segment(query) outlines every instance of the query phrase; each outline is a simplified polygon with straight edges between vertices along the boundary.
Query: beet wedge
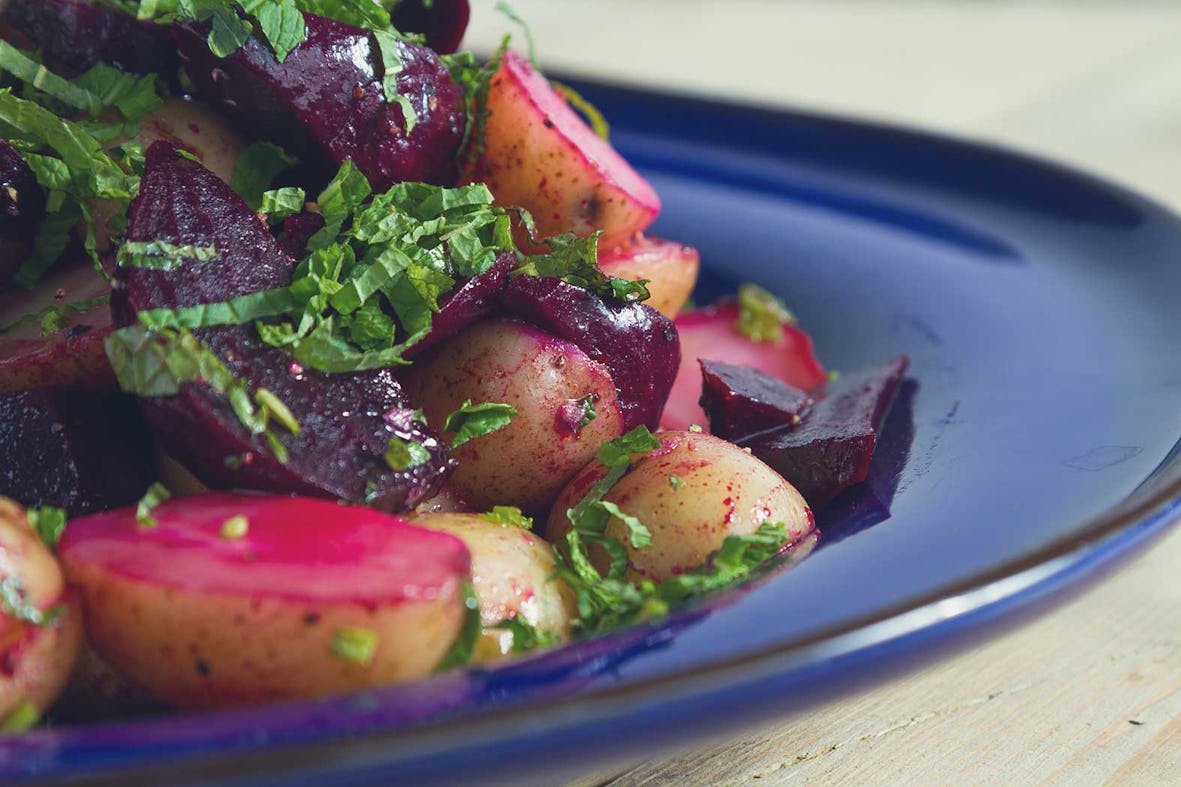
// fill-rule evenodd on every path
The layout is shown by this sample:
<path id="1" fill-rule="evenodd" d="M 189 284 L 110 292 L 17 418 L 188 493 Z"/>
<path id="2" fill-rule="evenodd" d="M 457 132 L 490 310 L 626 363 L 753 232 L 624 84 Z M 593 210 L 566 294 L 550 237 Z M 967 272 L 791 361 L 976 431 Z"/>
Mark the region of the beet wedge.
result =
<path id="1" fill-rule="evenodd" d="M 845 489 L 866 480 L 880 430 L 898 391 L 909 364 L 908 356 L 900 356 L 879 366 L 842 375 L 840 379 L 812 392 L 817 399 L 811 411 L 799 425 L 736 439 L 738 445 L 750 448 L 754 455 L 772 467 L 797 488 L 813 509 L 820 509 Z"/>
<path id="2" fill-rule="evenodd" d="M 414 33 L 423 35 L 428 47 L 441 54 L 454 53 L 460 46 L 470 18 L 470 0 L 402 0 L 391 10 L 391 19 L 393 26 L 403 33 Z"/>
<path id="3" fill-rule="evenodd" d="M 48 67 L 79 73 L 100 64 L 113 66 L 123 71 L 139 74 L 157 73 L 171 83 L 175 83 L 179 68 L 179 60 L 167 28 L 97 4 L 75 0 L 10 0 L 0 4 L 0 23 L 18 31 L 39 49 Z"/>
<path id="4" fill-rule="evenodd" d="M 455 464 L 434 433 L 412 419 L 396 417 L 409 405 L 389 369 L 330 376 L 301 368 L 284 351 L 262 343 L 253 325 L 198 329 L 193 333 L 255 397 L 263 387 L 287 406 L 298 425 L 298 432 L 281 434 L 286 461 L 263 436 L 250 433 L 224 396 L 205 383 L 185 383 L 177 396 L 141 398 L 144 414 L 162 448 L 211 487 L 294 493 L 367 502 L 388 510 L 405 510 L 436 493 Z M 265 225 L 224 182 L 166 142 L 157 142 L 148 149 L 146 171 L 139 195 L 129 210 L 128 242 L 161 241 L 181 247 L 214 247 L 216 256 L 201 262 L 193 258 L 169 269 L 126 266 L 118 268 L 112 306 L 117 326 L 132 324 L 138 311 L 226 301 L 245 294 L 289 285 L 294 263 L 280 251 Z M 430 457 L 409 469 L 394 471 L 384 458 L 392 438 L 424 446 Z"/>
<path id="5" fill-rule="evenodd" d="M 45 211 L 45 195 L 34 174 L 18 151 L 6 140 L 0 138 L 0 293 L 9 286 L 12 277 L 33 251 L 36 233 Z"/>
<path id="6" fill-rule="evenodd" d="M 186 23 L 176 28 L 176 42 L 187 74 L 196 93 L 219 106 L 245 133 L 279 143 L 318 171 L 314 174 L 328 176 L 347 159 L 351 159 L 377 192 L 383 192 L 399 181 L 421 181 L 447 185 L 456 180 L 456 153 L 464 132 L 463 93 L 437 55 L 429 49 L 399 39 L 395 45 L 400 68 L 396 77 L 396 92 L 413 106 L 415 118 L 411 129 L 400 102 L 388 100 L 382 82 L 388 71 L 374 37 L 369 31 L 315 15 L 304 14 L 307 38 L 280 63 L 266 45 L 252 38 L 227 58 L 217 58 L 208 49 L 208 23 Z"/>
<path id="7" fill-rule="evenodd" d="M 0 496 L 13 498 L 26 507 L 49 505 L 65 509 L 72 516 L 128 505 L 139 499 L 152 478 L 147 464 L 148 442 L 132 399 L 122 395 L 67 388 L 53 387 L 0 395 Z"/>

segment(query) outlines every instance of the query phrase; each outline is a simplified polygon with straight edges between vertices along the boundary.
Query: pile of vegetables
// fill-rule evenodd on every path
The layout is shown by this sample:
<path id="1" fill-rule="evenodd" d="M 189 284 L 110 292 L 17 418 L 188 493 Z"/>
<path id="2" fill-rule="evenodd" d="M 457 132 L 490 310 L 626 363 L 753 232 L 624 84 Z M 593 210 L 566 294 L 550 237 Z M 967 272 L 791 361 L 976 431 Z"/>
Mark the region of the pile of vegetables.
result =
<path id="1" fill-rule="evenodd" d="M 782 303 L 753 285 L 713 306 L 685 311 L 699 263 L 694 248 L 643 235 L 661 208 L 654 190 L 574 108 L 586 108 L 506 44 L 485 63 L 455 52 L 468 18 L 468 2 L 348 0 L 9 0 L 0 12 L 0 496 L 0 552 L 0 717 L 11 730 L 33 723 L 60 695 L 118 713 L 135 693 L 177 708 L 219 707 L 356 690 L 495 659 L 661 616 L 688 599 L 742 582 L 788 552 L 805 553 L 817 539 L 813 510 L 865 476 L 878 431 L 906 367 L 905 359 L 832 381 Z"/>

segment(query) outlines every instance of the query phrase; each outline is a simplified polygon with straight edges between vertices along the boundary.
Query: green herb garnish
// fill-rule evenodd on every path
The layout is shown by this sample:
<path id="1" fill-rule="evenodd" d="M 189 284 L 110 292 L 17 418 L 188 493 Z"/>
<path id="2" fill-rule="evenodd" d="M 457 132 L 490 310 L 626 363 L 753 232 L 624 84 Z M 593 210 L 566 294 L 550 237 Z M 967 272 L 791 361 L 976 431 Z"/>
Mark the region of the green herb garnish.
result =
<path id="1" fill-rule="evenodd" d="M 333 655 L 350 662 L 362 665 L 367 665 L 371 663 L 376 653 L 379 642 L 378 634 L 373 630 L 355 627 L 341 627 L 334 632 L 330 645 L 330 651 Z"/>
<path id="2" fill-rule="evenodd" d="M 737 330 L 757 342 L 776 342 L 781 340 L 783 326 L 795 324 L 795 318 L 779 298 L 755 284 L 744 284 L 739 287 L 738 297 L 740 313 L 736 325 Z"/>
<path id="3" fill-rule="evenodd" d="M 453 433 L 452 447 L 457 447 L 471 440 L 498 430 L 508 425 L 517 414 L 517 410 L 510 405 L 501 403 L 488 403 L 474 404 L 468 399 L 460 408 L 447 416 L 444 425 L 444 431 Z"/>
<path id="4" fill-rule="evenodd" d="M 495 506 L 491 511 L 480 514 L 482 518 L 490 522 L 507 527 L 516 527 L 531 531 L 533 525 L 533 519 L 524 515 L 519 508 L 512 506 Z"/>
<path id="5" fill-rule="evenodd" d="M 27 519 L 42 541 L 49 549 L 54 550 L 59 542 L 67 522 L 66 512 L 62 509 L 50 506 L 42 506 L 26 510 Z"/>
<path id="6" fill-rule="evenodd" d="M 170 499 L 172 495 L 169 489 L 161 483 L 157 482 L 150 485 L 136 507 L 136 520 L 139 527 L 147 529 L 156 527 L 157 522 L 151 514 L 152 510 L 162 503 Z"/>

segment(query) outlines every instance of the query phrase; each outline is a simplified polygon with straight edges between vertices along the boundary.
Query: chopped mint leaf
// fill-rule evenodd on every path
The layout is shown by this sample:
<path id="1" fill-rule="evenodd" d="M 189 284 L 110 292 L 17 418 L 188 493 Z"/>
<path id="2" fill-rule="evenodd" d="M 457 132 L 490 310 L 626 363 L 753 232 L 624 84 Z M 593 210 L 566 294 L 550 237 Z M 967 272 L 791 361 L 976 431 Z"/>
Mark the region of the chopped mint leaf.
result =
<path id="1" fill-rule="evenodd" d="M 465 610 L 465 617 L 460 631 L 446 656 L 442 660 L 436 670 L 442 670 L 465 666 L 471 663 L 474 654 L 477 641 L 481 631 L 481 623 L 479 601 L 471 582 L 464 582 L 462 586 L 463 601 Z"/>
<path id="2" fill-rule="evenodd" d="M 377 632 L 369 629 L 354 627 L 341 627 L 334 632 L 330 645 L 331 654 L 344 660 L 363 665 L 371 664 L 380 641 Z"/>
<path id="3" fill-rule="evenodd" d="M 138 267 L 162 270 L 172 270 L 191 262 L 209 262 L 217 259 L 219 251 L 213 246 L 177 245 L 158 239 L 150 242 L 125 242 L 120 246 L 117 256 L 117 264 L 121 267 Z"/>
<path id="4" fill-rule="evenodd" d="M 675 491 L 679 491 L 683 485 L 683 481 L 678 476 L 674 475 L 669 475 L 669 484 L 671 488 Z"/>
<path id="5" fill-rule="evenodd" d="M 579 431 L 592 423 L 598 416 L 595 404 L 598 398 L 597 394 L 591 393 L 579 399 L 577 403 L 581 407 L 582 413 L 582 417 L 577 427 Z"/>
<path id="6" fill-rule="evenodd" d="M 524 515 L 519 508 L 511 506 L 495 506 L 492 510 L 480 515 L 485 520 L 508 527 L 517 527 L 528 530 L 533 528 L 533 519 Z"/>
<path id="7" fill-rule="evenodd" d="M 299 434 L 301 430 L 300 424 L 291 411 L 276 395 L 266 388 L 261 387 L 255 390 L 254 400 L 263 416 L 264 420 L 272 418 L 279 423 L 289 432 L 293 434 Z"/>
<path id="8" fill-rule="evenodd" d="M 511 21 L 519 26 L 526 40 L 528 57 L 531 62 L 536 62 L 536 51 L 535 44 L 530 27 L 525 21 L 508 3 L 503 0 L 499 0 L 494 8 L 501 13 Z"/>
<path id="9" fill-rule="evenodd" d="M 303 210 L 306 198 L 304 190 L 297 187 L 284 187 L 274 190 L 265 191 L 262 195 L 257 209 L 261 212 L 267 214 L 268 219 L 274 221 L 299 213 Z"/>
<path id="10" fill-rule="evenodd" d="M 568 233 L 545 239 L 550 248 L 549 252 L 528 256 L 512 275 L 528 275 L 560 278 L 569 283 L 597 293 L 601 296 L 615 298 L 629 302 L 639 302 L 651 297 L 644 281 L 632 281 L 608 276 L 598 267 L 598 244 L 601 232 L 596 232 L 584 239 Z"/>
<path id="11" fill-rule="evenodd" d="M 207 38 L 209 49 L 217 58 L 225 58 L 236 52 L 248 39 L 252 32 L 252 26 L 248 20 L 241 17 L 235 9 L 230 7 L 214 8 L 210 14 L 211 28 Z"/>
<path id="12" fill-rule="evenodd" d="M 459 409 L 447 416 L 444 425 L 444 431 L 453 433 L 452 447 L 457 447 L 471 440 L 498 430 L 508 425 L 517 414 L 517 410 L 510 405 L 501 403 L 488 403 L 474 404 L 468 399 Z"/>
<path id="13" fill-rule="evenodd" d="M 35 705 L 27 700 L 22 700 L 0 723 L 0 733 L 17 733 L 31 730 L 40 720 L 40 714 Z"/>
<path id="14" fill-rule="evenodd" d="M 740 312 L 736 325 L 737 330 L 755 341 L 762 342 L 776 342 L 781 339 L 783 326 L 796 323 L 794 317 L 781 300 L 764 289 L 754 284 L 744 284 L 740 286 L 738 295 Z"/>
<path id="15" fill-rule="evenodd" d="M 150 529 L 156 526 L 156 521 L 151 515 L 151 510 L 172 497 L 170 490 L 162 484 L 158 482 L 151 484 L 137 505 L 136 512 L 136 521 L 141 528 Z"/>
<path id="16" fill-rule="evenodd" d="M 255 142 L 245 149 L 237 159 L 231 181 L 231 187 L 255 210 L 259 210 L 262 204 L 264 193 L 278 175 L 298 163 L 298 159 L 289 154 L 279 146 L 269 142 Z"/>
<path id="17" fill-rule="evenodd" d="M 0 609 L 12 618 L 21 622 L 40 627 L 52 624 L 64 612 L 64 608 L 59 606 L 43 611 L 36 607 L 29 599 L 28 589 L 20 577 L 14 573 L 9 573 L 0 578 Z"/>
<path id="18" fill-rule="evenodd" d="M 440 60 L 447 67 L 456 83 L 461 87 L 464 93 L 465 129 L 459 148 L 465 163 L 469 165 L 474 163 L 485 150 L 485 131 L 488 114 L 487 100 L 492 78 L 499 68 L 510 41 L 510 36 L 504 36 L 496 51 L 483 63 L 478 63 L 471 53 L 464 52 L 441 56 Z"/>
<path id="19" fill-rule="evenodd" d="M 372 192 L 368 179 L 353 165 L 352 160 L 346 160 L 334 177 L 317 198 L 317 203 L 326 226 L 315 234 L 308 243 L 308 250 L 313 251 L 322 249 L 333 243 L 339 234 L 344 223 Z"/>
<path id="20" fill-rule="evenodd" d="M 540 629 L 524 621 L 519 616 L 502 620 L 494 625 L 485 628 L 493 632 L 497 630 L 509 632 L 512 636 L 512 653 L 522 653 L 558 644 L 562 641 L 561 635 L 555 632 Z"/>
<path id="21" fill-rule="evenodd" d="M 573 88 L 562 83 L 551 81 L 551 87 L 557 92 L 577 111 L 585 118 L 595 134 L 604 140 L 609 140 L 610 132 L 609 124 L 599 110 Z"/>
<path id="22" fill-rule="evenodd" d="M 628 531 L 629 537 L 629 542 L 633 548 L 644 548 L 650 546 L 652 542 L 651 533 L 642 523 L 639 519 L 624 512 L 614 503 L 604 500 L 600 500 L 593 504 L 623 522 Z"/>
<path id="23" fill-rule="evenodd" d="M 25 325 L 38 325 L 42 336 L 48 336 L 66 329 L 71 314 L 83 313 L 100 307 L 110 302 L 110 294 L 105 294 L 93 298 L 71 303 L 49 305 L 39 311 L 27 314 L 9 325 L 0 327 L 0 336 Z"/>
<path id="24" fill-rule="evenodd" d="M 402 109 L 405 126 L 402 133 L 409 137 L 417 122 L 417 113 L 409 98 L 398 91 L 397 78 L 403 69 L 403 65 L 399 51 L 400 34 L 393 31 L 374 31 L 373 36 L 378 46 L 382 64 L 382 82 L 385 99 L 388 103 L 396 104 Z"/>
<path id="25" fill-rule="evenodd" d="M 642 425 L 621 436 L 603 444 L 597 452 L 596 457 L 599 462 L 610 468 L 626 467 L 631 460 L 633 456 L 644 454 L 660 448 L 660 442 L 646 427 Z"/>
<path id="26" fill-rule="evenodd" d="M 247 535 L 249 528 L 249 521 L 247 517 L 243 515 L 237 515 L 224 521 L 220 530 L 220 534 L 223 539 L 230 540 L 235 540 L 243 538 Z"/>
<path id="27" fill-rule="evenodd" d="M 278 62 L 283 63 L 289 54 L 306 39 L 306 28 L 303 16 L 294 0 L 253 0 L 242 4 L 244 9 L 251 13 L 257 21 L 263 36 L 272 48 Z"/>
<path id="28" fill-rule="evenodd" d="M 384 458 L 388 466 L 396 472 L 402 472 L 423 465 L 430 461 L 431 455 L 428 449 L 420 443 L 395 436 L 389 439 L 388 445 Z"/>
<path id="29" fill-rule="evenodd" d="M 66 512 L 62 509 L 49 506 L 41 506 L 25 511 L 28 521 L 45 545 L 52 550 L 56 548 L 67 522 Z"/>

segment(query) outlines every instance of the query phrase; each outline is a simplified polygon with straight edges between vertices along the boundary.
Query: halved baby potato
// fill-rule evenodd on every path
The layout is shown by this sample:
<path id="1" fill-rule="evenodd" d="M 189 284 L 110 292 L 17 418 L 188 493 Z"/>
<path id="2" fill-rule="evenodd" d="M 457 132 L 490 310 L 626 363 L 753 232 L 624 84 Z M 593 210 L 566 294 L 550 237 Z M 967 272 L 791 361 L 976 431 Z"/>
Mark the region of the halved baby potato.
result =
<path id="1" fill-rule="evenodd" d="M 686 431 L 656 433 L 661 445 L 635 462 L 629 471 L 603 498 L 617 506 L 625 514 L 638 518 L 650 531 L 652 544 L 638 549 L 630 545 L 625 525 L 613 516 L 606 528 L 606 535 L 628 545 L 628 578 L 634 581 L 647 579 L 658 583 L 701 566 L 720 548 L 728 535 L 750 535 L 766 522 L 786 524 L 788 543 L 794 543 L 814 530 L 815 522 L 809 507 L 795 488 L 749 452 L 722 439 L 706 434 Z M 556 541 L 572 528 L 566 514 L 607 471 L 597 460 L 576 476 L 563 491 L 551 511 L 546 534 Z M 597 569 L 605 574 L 610 564 L 606 552 L 596 546 L 589 551 Z"/>
<path id="2" fill-rule="evenodd" d="M 314 697 L 423 677 L 439 667 L 458 637 L 466 614 L 464 585 L 470 580 L 470 553 L 460 540 L 373 510 L 311 499 L 217 494 L 169 500 L 151 511 L 151 521 L 138 522 L 133 508 L 72 520 L 59 547 L 68 577 L 83 599 L 88 638 L 95 651 L 127 680 L 168 703 L 183 708 L 239 706 L 291 698 Z"/>

